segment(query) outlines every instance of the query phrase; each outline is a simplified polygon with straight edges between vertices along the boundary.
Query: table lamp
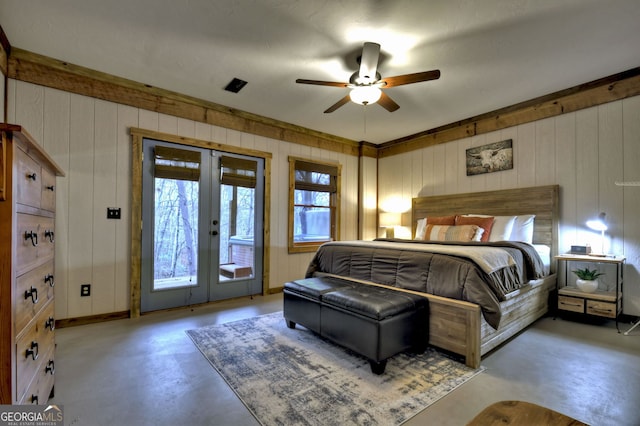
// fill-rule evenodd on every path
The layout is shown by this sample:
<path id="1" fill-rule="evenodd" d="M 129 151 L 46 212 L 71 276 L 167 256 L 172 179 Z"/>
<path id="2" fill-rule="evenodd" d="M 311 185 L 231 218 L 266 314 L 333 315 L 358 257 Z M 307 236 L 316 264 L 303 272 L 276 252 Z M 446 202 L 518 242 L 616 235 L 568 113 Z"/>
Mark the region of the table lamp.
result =
<path id="1" fill-rule="evenodd" d="M 606 214 L 603 212 L 601 212 L 597 219 L 590 220 L 586 222 L 587 226 L 592 229 L 601 232 L 601 250 L 599 253 L 595 252 L 590 253 L 591 256 L 598 256 L 602 257 L 606 256 L 604 251 L 605 241 L 604 233 L 608 228 L 605 221 Z"/>

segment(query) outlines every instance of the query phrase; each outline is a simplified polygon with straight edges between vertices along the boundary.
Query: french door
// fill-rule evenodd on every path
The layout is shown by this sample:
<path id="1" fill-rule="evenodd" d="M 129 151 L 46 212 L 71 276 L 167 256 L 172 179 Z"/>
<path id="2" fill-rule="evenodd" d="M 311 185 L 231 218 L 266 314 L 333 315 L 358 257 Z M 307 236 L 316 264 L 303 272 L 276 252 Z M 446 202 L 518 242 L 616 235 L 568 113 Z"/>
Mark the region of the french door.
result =
<path id="1" fill-rule="evenodd" d="M 147 139 L 143 139 L 141 304 L 141 311 L 145 312 L 262 293 L 264 175 L 264 159 Z"/>

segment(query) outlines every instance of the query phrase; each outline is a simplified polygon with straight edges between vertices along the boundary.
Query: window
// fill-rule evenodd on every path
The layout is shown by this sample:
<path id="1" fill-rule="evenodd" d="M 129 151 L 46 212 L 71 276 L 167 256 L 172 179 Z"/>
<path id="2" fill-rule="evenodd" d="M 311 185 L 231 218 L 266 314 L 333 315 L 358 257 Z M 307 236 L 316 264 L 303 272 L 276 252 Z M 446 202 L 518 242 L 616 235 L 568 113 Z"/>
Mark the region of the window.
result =
<path id="1" fill-rule="evenodd" d="M 319 245 L 325 242 L 338 239 L 338 225 L 340 198 L 340 165 L 307 160 L 289 156 L 289 177 L 290 181 L 289 204 L 289 253 L 315 251 Z"/>

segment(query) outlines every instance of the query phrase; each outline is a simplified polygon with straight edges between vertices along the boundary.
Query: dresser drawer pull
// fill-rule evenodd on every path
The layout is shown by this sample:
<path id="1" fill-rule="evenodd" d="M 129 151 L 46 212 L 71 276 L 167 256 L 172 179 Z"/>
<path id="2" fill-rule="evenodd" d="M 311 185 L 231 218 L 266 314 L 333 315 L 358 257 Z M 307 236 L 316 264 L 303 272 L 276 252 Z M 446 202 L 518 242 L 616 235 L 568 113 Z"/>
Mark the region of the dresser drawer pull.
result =
<path id="1" fill-rule="evenodd" d="M 54 231 L 50 230 L 45 230 L 44 234 L 45 238 L 48 238 L 50 242 L 54 243 Z"/>
<path id="2" fill-rule="evenodd" d="M 56 374 L 55 373 L 55 365 L 54 360 L 49 360 L 45 368 L 45 374 L 48 373 L 49 373 L 52 375 Z"/>
<path id="3" fill-rule="evenodd" d="M 36 173 L 34 172 L 30 174 L 27 174 L 26 176 L 27 178 L 32 180 L 35 181 L 37 177 Z"/>
<path id="4" fill-rule="evenodd" d="M 36 360 L 38 357 L 38 344 L 36 341 L 32 341 L 31 344 L 30 348 L 26 349 L 25 356 L 27 359 L 30 355 L 32 358 L 32 360 Z"/>
<path id="5" fill-rule="evenodd" d="M 37 405 L 38 403 L 38 396 L 34 394 L 32 394 L 30 400 L 31 398 L 31 403 Z"/>
<path id="6" fill-rule="evenodd" d="M 38 245 L 38 238 L 37 233 L 35 233 L 32 231 L 25 231 L 25 240 L 29 240 L 30 239 L 32 244 L 34 247 Z"/>
<path id="7" fill-rule="evenodd" d="M 44 187 L 48 190 L 53 191 L 55 190 L 55 186 L 54 185 L 51 185 Z"/>
<path id="8" fill-rule="evenodd" d="M 54 287 L 55 283 L 54 282 L 54 276 L 51 274 L 49 274 L 44 277 L 44 281 L 45 283 L 49 283 L 50 287 Z"/>
<path id="9" fill-rule="evenodd" d="M 55 328 L 55 320 L 53 317 L 49 317 L 47 321 L 45 323 L 45 328 L 49 328 L 52 332 Z"/>
<path id="10" fill-rule="evenodd" d="M 32 303 L 35 304 L 38 302 L 38 293 L 37 289 L 32 286 L 31 286 L 30 290 L 25 290 L 25 294 L 24 296 L 25 300 L 31 298 Z"/>

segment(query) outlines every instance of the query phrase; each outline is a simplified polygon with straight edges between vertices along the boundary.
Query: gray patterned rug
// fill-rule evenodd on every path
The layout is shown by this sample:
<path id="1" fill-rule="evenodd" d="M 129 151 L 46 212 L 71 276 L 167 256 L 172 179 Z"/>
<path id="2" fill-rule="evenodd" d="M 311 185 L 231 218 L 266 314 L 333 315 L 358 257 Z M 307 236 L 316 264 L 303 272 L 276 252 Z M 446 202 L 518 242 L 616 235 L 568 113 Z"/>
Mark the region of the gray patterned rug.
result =
<path id="1" fill-rule="evenodd" d="M 431 349 L 422 354 L 401 354 L 389 359 L 384 374 L 379 376 L 372 374 L 367 360 L 348 350 L 333 344 L 300 326 L 293 330 L 287 328 L 281 312 L 248 319 L 186 331 L 196 346 L 225 380 L 261 424 L 267 425 L 398 425 L 409 419 L 483 370 L 474 370 Z"/>

